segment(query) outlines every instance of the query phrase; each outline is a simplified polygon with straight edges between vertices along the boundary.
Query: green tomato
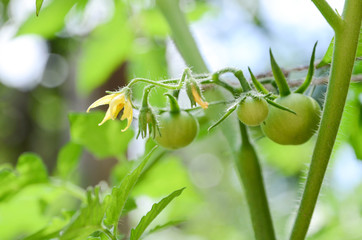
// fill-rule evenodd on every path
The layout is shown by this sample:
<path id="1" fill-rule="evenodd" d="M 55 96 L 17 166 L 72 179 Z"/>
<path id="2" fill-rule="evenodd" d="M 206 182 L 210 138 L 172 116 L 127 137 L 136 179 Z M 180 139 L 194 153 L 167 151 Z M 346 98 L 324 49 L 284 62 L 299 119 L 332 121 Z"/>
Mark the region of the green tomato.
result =
<path id="1" fill-rule="evenodd" d="M 321 110 L 317 102 L 313 98 L 297 93 L 292 93 L 290 95 L 278 98 L 274 101 L 278 104 L 288 108 L 296 113 L 295 114 L 279 109 L 275 107 L 271 107 L 268 116 L 262 125 L 262 129 L 266 136 L 275 142 L 284 145 L 296 145 L 304 143 L 310 139 L 317 130 L 320 119 L 320 114 Z"/>
<path id="2" fill-rule="evenodd" d="M 249 96 L 238 106 L 237 113 L 238 116 L 240 121 L 249 126 L 257 126 L 259 125 L 267 118 L 269 111 L 268 105 L 266 101 L 262 98 L 257 98 L 249 97 Z"/>
<path id="3" fill-rule="evenodd" d="M 155 141 L 161 146 L 170 149 L 178 149 L 186 146 L 190 144 L 194 140 L 198 133 L 199 128 L 198 123 L 194 116 L 189 113 L 184 111 L 174 113 L 170 112 L 164 112 L 159 116 L 158 121 L 160 133 L 155 137 Z"/>

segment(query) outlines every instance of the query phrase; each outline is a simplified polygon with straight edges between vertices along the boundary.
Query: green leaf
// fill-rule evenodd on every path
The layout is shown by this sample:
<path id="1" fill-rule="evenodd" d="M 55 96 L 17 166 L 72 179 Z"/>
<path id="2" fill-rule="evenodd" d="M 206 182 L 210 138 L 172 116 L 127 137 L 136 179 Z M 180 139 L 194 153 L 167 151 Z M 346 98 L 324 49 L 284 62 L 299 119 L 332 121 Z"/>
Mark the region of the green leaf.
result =
<path id="1" fill-rule="evenodd" d="M 188 190 L 183 193 L 182 201 L 173 202 L 175 203 L 168 207 L 168 217 L 171 219 L 187 219 L 192 211 L 192 209 L 196 209 L 202 205 L 203 201 L 202 197 L 196 188 L 190 177 L 189 173 L 181 159 L 168 154 L 156 162 L 151 162 L 157 153 L 157 151 L 155 151 L 149 161 L 141 176 L 132 192 L 132 196 L 142 196 L 146 195 L 155 199 L 161 199 L 166 196 L 175 189 L 179 189 L 185 186 Z M 156 149 L 160 151 L 160 148 Z M 191 209 L 191 211 L 186 211 Z"/>
<path id="2" fill-rule="evenodd" d="M 43 3 L 43 0 L 36 0 L 36 15 L 38 16 Z"/>
<path id="3" fill-rule="evenodd" d="M 31 153 L 24 153 L 19 157 L 17 165 L 15 171 L 10 169 L 4 169 L 0 171 L 0 201 L 6 198 L 13 196 L 27 186 L 32 184 L 43 183 L 48 181 L 48 176 L 46 168 L 39 156 Z"/>
<path id="4" fill-rule="evenodd" d="M 323 58 L 319 64 L 318 63 L 317 68 L 319 68 L 329 64 L 332 62 L 333 53 L 334 43 L 334 37 L 333 37 L 329 46 Z M 361 26 L 360 31 L 358 43 L 356 55 L 356 58 L 362 56 L 362 28 Z"/>
<path id="5" fill-rule="evenodd" d="M 31 235 L 23 239 L 24 240 L 34 240 L 49 239 L 53 239 L 57 237 L 59 237 L 59 235 L 63 227 L 68 223 L 69 219 L 56 217 L 57 218 L 52 219 L 52 220 L 46 227 Z"/>
<path id="6" fill-rule="evenodd" d="M 356 61 L 355 61 L 352 74 L 355 75 L 361 74 L 362 72 L 362 60 L 358 60 Z"/>
<path id="7" fill-rule="evenodd" d="M 130 240 L 136 240 L 140 239 L 141 236 L 149 225 L 158 215 L 173 199 L 181 194 L 184 189 L 184 188 L 177 190 L 161 200 L 161 201 L 153 205 L 150 211 L 143 217 L 142 218 L 136 228 L 132 229 L 131 232 Z"/>
<path id="8" fill-rule="evenodd" d="M 19 175 L 24 177 L 25 178 L 21 178 L 22 182 L 30 184 L 31 183 L 36 183 L 45 182 L 48 180 L 47 176 L 48 176 L 46 168 L 41 159 L 38 155 L 31 153 L 24 153 L 19 157 L 18 162 L 16 168 L 16 170 Z"/>
<path id="9" fill-rule="evenodd" d="M 49 39 L 54 37 L 56 33 L 63 29 L 65 22 L 65 16 L 70 10 L 78 1 L 76 0 L 53 0 L 47 7 L 43 9 L 40 17 L 36 17 L 35 15 L 30 16 L 19 29 L 17 33 L 17 36 L 25 34 L 37 34 L 45 38 Z"/>
<path id="10" fill-rule="evenodd" d="M 81 145 L 71 142 L 69 142 L 61 149 L 58 155 L 57 162 L 57 168 L 56 166 L 57 175 L 64 179 L 68 178 L 73 171 L 75 170 L 78 165 L 80 157 L 82 152 L 82 148 Z"/>
<path id="11" fill-rule="evenodd" d="M 120 217 L 124 209 L 126 201 L 130 193 L 140 176 L 142 172 L 153 152 L 157 147 L 156 147 L 147 155 L 146 155 L 140 165 L 128 175 L 124 178 L 120 185 L 113 188 L 111 194 L 106 196 L 104 200 L 104 205 L 106 209 L 106 216 L 104 222 L 107 225 L 113 225 L 117 224 Z"/>
<path id="12" fill-rule="evenodd" d="M 87 189 L 87 205 L 84 206 L 73 216 L 71 221 L 60 236 L 60 240 L 83 240 L 91 234 L 96 231 L 102 229 L 101 223 L 104 216 L 104 210 L 105 212 L 104 206 L 100 201 L 99 195 L 99 191 L 100 187 L 98 186 L 94 189 Z"/>
<path id="13" fill-rule="evenodd" d="M 126 215 L 131 211 L 137 208 L 137 205 L 134 199 L 134 198 L 129 197 L 131 198 L 128 198 L 126 202 L 122 211 L 121 216 L 125 216 Z"/>
<path id="14" fill-rule="evenodd" d="M 354 150 L 357 158 L 362 160 L 362 103 L 360 99 L 362 92 L 362 83 L 354 83 L 350 85 L 349 94 L 346 105 L 345 110 L 342 117 L 341 123 L 340 130 L 337 136 L 337 140 L 335 141 L 342 142 L 348 142 Z"/>
<path id="15" fill-rule="evenodd" d="M 177 226 L 185 222 L 185 221 L 180 220 L 182 221 L 170 221 L 164 224 L 160 225 L 158 225 L 150 230 L 148 233 L 149 234 L 163 230 L 166 228 L 174 226 Z"/>
<path id="16" fill-rule="evenodd" d="M 132 30 L 129 25 L 126 17 L 127 15 L 126 9 L 121 1 L 116 1 L 115 11 L 112 19 L 108 22 L 97 27 L 84 41 L 82 49 L 82 54 L 79 60 L 77 86 L 79 91 L 84 94 L 88 94 L 96 88 L 103 84 L 107 79 L 122 63 L 127 57 L 132 48 L 133 38 L 134 38 Z"/>
<path id="17" fill-rule="evenodd" d="M 99 112 L 93 112 L 91 113 L 74 113 L 69 115 L 71 140 L 75 143 L 82 145 L 89 151 L 99 158 L 112 157 L 118 157 L 123 156 L 127 148 L 129 142 L 134 135 L 133 130 L 129 129 L 124 132 L 120 132 L 124 127 L 125 121 L 122 122 L 118 120 L 112 121 L 110 120 L 101 126 L 97 126 L 103 118 L 105 113 Z"/>
<path id="18" fill-rule="evenodd" d="M 334 37 L 333 37 L 329 46 L 323 58 L 319 64 L 318 63 L 317 68 L 319 68 L 329 64 L 330 63 L 331 63 L 333 55 L 334 41 Z"/>

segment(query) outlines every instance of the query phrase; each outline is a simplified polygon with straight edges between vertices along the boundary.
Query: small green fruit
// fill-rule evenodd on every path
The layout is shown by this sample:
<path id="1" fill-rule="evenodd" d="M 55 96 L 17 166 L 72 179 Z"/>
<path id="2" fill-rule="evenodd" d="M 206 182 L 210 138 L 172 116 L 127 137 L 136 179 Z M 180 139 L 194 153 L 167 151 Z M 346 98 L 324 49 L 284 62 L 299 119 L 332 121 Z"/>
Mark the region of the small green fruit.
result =
<path id="1" fill-rule="evenodd" d="M 237 114 L 239 118 L 240 121 L 249 126 L 257 126 L 259 125 L 267 118 L 269 111 L 268 105 L 266 101 L 262 98 L 255 98 L 248 96 L 244 101 L 240 103 L 237 110 Z"/>
<path id="2" fill-rule="evenodd" d="M 194 140 L 198 133 L 199 126 L 197 121 L 194 116 L 187 112 L 183 111 L 177 112 L 165 112 L 160 115 L 158 119 L 158 123 L 160 134 L 156 134 L 155 140 L 159 145 L 169 149 L 176 149 L 184 147 L 190 144 Z"/>
<path id="3" fill-rule="evenodd" d="M 297 93 L 292 93 L 292 94 L 282 97 L 276 99 L 275 102 L 295 112 L 295 114 L 279 109 L 275 107 L 271 107 L 268 116 L 262 125 L 262 129 L 266 136 L 275 142 L 284 145 L 298 145 L 307 142 L 317 130 L 320 119 L 320 114 L 321 110 L 317 102 L 313 98 Z"/>

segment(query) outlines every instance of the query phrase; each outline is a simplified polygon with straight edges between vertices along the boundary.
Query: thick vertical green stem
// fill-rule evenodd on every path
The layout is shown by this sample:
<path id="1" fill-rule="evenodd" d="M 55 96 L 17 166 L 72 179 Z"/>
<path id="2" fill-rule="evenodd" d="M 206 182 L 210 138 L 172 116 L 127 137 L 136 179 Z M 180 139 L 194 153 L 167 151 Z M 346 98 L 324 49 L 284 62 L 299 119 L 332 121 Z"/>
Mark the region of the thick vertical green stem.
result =
<path id="1" fill-rule="evenodd" d="M 194 40 L 188 27 L 184 14 L 180 11 L 179 0 L 156 0 L 156 3 L 169 23 L 173 35 L 173 39 L 178 49 L 186 63 L 191 67 L 193 72 L 198 73 L 207 73 L 208 71 L 205 63 L 202 58 L 198 48 Z"/>
<path id="2" fill-rule="evenodd" d="M 260 166 L 257 155 L 253 146 L 249 140 L 247 130 L 244 124 L 240 123 L 240 127 L 242 139 L 242 143 L 241 148 L 236 159 L 236 163 L 245 191 L 253 226 L 255 237 L 258 240 L 276 240 L 274 232 L 271 216 L 269 209 Z"/>
<path id="3" fill-rule="evenodd" d="M 343 15 L 343 25 L 335 31 L 335 42 L 331 73 L 328 87 L 326 100 L 324 106 L 324 110 L 316 144 L 314 150 L 311 164 L 297 217 L 292 231 L 291 240 L 302 240 L 306 236 L 319 193 L 337 134 L 345 103 L 348 90 L 355 57 L 362 16 L 362 0 L 346 0 Z"/>

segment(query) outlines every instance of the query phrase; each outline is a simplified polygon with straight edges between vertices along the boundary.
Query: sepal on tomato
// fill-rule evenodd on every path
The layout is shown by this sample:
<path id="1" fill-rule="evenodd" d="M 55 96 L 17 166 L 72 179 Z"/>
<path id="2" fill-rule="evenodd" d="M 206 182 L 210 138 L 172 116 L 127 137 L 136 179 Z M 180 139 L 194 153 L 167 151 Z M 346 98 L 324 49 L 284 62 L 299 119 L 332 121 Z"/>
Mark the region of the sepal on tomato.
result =
<path id="1" fill-rule="evenodd" d="M 310 85 L 311 84 L 314 73 L 314 65 L 315 55 L 316 47 L 318 42 L 316 42 L 313 48 L 312 55 L 311 57 L 309 66 L 307 75 L 305 81 L 300 85 L 298 89 L 293 92 L 295 93 L 304 93 Z"/>
<path id="2" fill-rule="evenodd" d="M 210 131 L 221 123 L 229 116 L 234 112 L 239 104 L 245 100 L 245 95 L 244 97 L 236 101 L 229 107 L 221 118 L 211 126 L 208 129 L 208 131 Z"/>
<path id="3" fill-rule="evenodd" d="M 145 138 L 147 135 L 148 131 L 148 135 L 153 137 L 154 139 L 156 136 L 156 134 L 160 134 L 160 132 L 156 118 L 156 117 L 153 111 L 150 107 L 142 107 L 140 111 L 139 116 L 139 120 L 138 124 L 139 128 L 137 136 L 137 138 L 141 135 L 142 138 Z"/>
<path id="4" fill-rule="evenodd" d="M 248 68 L 253 84 L 257 91 L 263 94 L 269 94 L 269 92 L 257 79 L 252 72 L 249 66 Z"/>
<path id="5" fill-rule="evenodd" d="M 270 54 L 270 60 L 273 74 L 279 90 L 280 95 L 282 96 L 286 96 L 290 94 L 291 93 L 286 79 L 283 72 L 278 65 L 272 53 L 272 52 L 271 48 L 269 52 Z"/>

